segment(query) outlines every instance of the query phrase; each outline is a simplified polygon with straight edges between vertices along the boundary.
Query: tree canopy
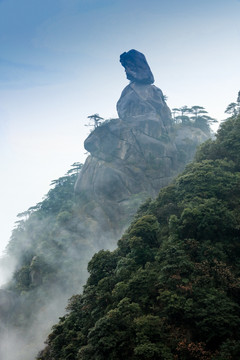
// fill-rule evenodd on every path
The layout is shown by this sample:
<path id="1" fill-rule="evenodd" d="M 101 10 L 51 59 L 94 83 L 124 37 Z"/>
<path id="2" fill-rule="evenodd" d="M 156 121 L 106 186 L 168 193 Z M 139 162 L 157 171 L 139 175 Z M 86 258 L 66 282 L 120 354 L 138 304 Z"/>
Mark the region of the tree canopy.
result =
<path id="1" fill-rule="evenodd" d="M 54 327 L 47 340 L 47 346 L 38 356 L 39 360 L 88 360 L 123 359 L 136 360 L 140 359 L 159 360 L 234 360 L 240 358 L 240 229 L 240 136 L 240 115 L 223 123 L 215 140 L 210 140 L 201 146 L 193 163 L 170 185 L 160 191 L 158 198 L 154 201 L 148 200 L 139 210 L 134 221 L 120 240 L 115 251 L 102 250 L 94 255 L 88 266 L 89 276 L 82 294 L 73 296 L 69 301 L 67 312 Z"/>
<path id="2" fill-rule="evenodd" d="M 196 127 L 208 133 L 210 130 L 210 125 L 217 122 L 217 120 L 209 116 L 207 111 L 206 111 L 204 107 L 196 105 L 189 107 L 185 105 L 179 108 L 173 108 L 172 111 L 173 117 L 175 121 L 177 124 L 188 125 Z"/>

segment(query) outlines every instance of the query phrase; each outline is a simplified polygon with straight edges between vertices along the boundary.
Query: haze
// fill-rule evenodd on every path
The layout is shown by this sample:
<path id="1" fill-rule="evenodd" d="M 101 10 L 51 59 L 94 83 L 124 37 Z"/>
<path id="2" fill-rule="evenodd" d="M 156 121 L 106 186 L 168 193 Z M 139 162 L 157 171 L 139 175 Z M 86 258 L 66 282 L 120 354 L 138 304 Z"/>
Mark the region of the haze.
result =
<path id="1" fill-rule="evenodd" d="M 54 0 L 50 2 L 45 0 L 21 0 L 0 0 L 0 131 L 0 148 L 2 172 L 0 185 L 1 193 L 1 226 L 2 232 L 0 247 L 2 252 L 9 239 L 17 213 L 22 212 L 39 202 L 47 192 L 51 181 L 63 175 L 75 161 L 84 161 L 85 153 L 83 142 L 90 129 L 84 126 L 87 122 L 87 116 L 98 112 L 103 118 L 117 117 L 115 105 L 124 87 L 128 82 L 125 78 L 124 70 L 119 63 L 119 54 L 134 48 L 144 53 L 155 77 L 155 84 L 169 97 L 167 102 L 170 107 L 199 105 L 204 106 L 211 116 L 221 120 L 226 117 L 225 110 L 228 104 L 236 99 L 239 90 L 240 26 L 239 20 L 240 0 L 204 0 L 200 2 L 192 0 Z"/>

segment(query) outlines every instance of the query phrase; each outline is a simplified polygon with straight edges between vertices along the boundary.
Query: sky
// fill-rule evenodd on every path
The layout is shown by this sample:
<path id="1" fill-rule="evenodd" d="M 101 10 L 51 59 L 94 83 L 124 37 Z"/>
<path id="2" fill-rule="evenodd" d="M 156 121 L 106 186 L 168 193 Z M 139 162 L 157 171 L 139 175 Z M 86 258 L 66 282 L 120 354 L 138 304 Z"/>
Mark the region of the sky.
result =
<path id="1" fill-rule="evenodd" d="M 9 240 L 18 213 L 23 212 L 40 201 L 48 191 L 51 181 L 65 174 L 74 162 L 84 162 L 86 155 L 83 144 L 89 132 L 87 116 L 97 113 L 105 119 L 117 116 L 116 103 L 123 89 L 128 83 L 123 69 L 119 62 L 120 54 L 131 49 L 135 49 L 144 53 L 155 77 L 155 85 L 160 88 L 168 98 L 167 102 L 170 108 L 197 105 L 204 106 L 211 116 L 220 121 L 226 118 L 225 110 L 228 104 L 235 101 L 240 87 L 239 75 L 240 43 L 240 0 L 53 0 L 0 0 L 0 155 L 1 159 L 0 194 L 0 214 L 1 223 L 0 254 L 3 252 Z"/>

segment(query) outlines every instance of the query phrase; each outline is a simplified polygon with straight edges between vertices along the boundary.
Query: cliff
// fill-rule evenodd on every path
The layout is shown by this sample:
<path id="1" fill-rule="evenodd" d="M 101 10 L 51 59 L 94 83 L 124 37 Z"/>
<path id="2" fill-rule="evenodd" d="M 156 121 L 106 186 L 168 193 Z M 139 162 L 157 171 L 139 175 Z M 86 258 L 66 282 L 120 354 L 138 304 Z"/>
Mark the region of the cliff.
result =
<path id="1" fill-rule="evenodd" d="M 141 207 L 127 231 L 119 241 L 116 249 L 112 252 L 102 250 L 95 254 L 88 265 L 89 277 L 82 293 L 71 298 L 66 313 L 54 327 L 47 340 L 45 349 L 39 353 L 39 360 L 65 359 L 80 360 L 104 360 L 108 359 L 151 360 L 161 359 L 168 360 L 236 360 L 240 358 L 240 265 L 239 261 L 240 251 L 239 235 L 240 223 L 239 213 L 240 203 L 239 185 L 240 181 L 240 116 L 230 119 L 222 124 L 215 141 L 211 140 L 202 145 L 194 161 L 168 186 L 161 190 L 157 198 Z"/>
<path id="2" fill-rule="evenodd" d="M 101 249 L 111 249 L 116 248 L 117 241 L 130 223 L 140 205 L 149 197 L 155 198 L 162 187 L 168 184 L 185 166 L 193 157 L 197 146 L 211 135 L 193 126 L 175 125 L 161 90 L 152 84 L 154 79 L 144 55 L 133 50 L 121 56 L 121 63 L 125 66 L 127 77 L 131 82 L 123 91 L 117 105 L 119 118 L 106 121 L 95 128 L 85 141 L 85 148 L 90 154 L 84 165 L 74 164 L 74 169 L 69 171 L 66 175 L 53 182 L 53 187 L 43 201 L 22 214 L 18 226 L 14 229 L 7 253 L 17 264 L 11 280 L 0 293 L 0 310 L 1 326 L 0 357 L 9 360 L 29 360 L 33 358 L 53 324 L 63 312 L 68 298 L 74 293 L 80 292 L 87 277 L 87 263 L 95 252 Z M 17 338 L 14 348 L 4 345 L 10 342 L 14 343 Z"/>
<path id="3" fill-rule="evenodd" d="M 112 230 L 113 234 L 119 236 L 129 223 L 141 203 L 148 197 L 155 198 L 162 187 L 167 185 L 184 167 L 193 157 L 197 146 L 208 138 L 210 134 L 192 126 L 179 126 L 175 125 L 161 90 L 148 82 L 154 82 L 151 71 L 143 55 L 135 50 L 122 54 L 120 58 L 126 69 L 127 76 L 132 82 L 124 89 L 117 104 L 119 118 L 104 122 L 89 135 L 84 144 L 85 148 L 90 154 L 83 167 L 75 186 L 76 193 L 80 195 L 85 206 L 84 210 L 91 219 L 94 232 L 99 230 L 99 222 L 102 230 Z M 127 56 L 130 52 L 130 63 Z"/>

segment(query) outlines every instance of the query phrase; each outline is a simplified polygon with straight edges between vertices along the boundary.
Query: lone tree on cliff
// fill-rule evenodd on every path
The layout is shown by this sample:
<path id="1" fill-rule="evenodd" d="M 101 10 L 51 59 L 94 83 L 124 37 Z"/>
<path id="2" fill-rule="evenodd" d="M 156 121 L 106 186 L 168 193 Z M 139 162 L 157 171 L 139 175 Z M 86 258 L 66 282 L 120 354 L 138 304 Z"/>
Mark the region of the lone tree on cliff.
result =
<path id="1" fill-rule="evenodd" d="M 98 127 L 100 124 L 100 120 L 103 120 L 103 118 L 99 116 L 100 115 L 96 113 L 96 114 L 91 115 L 86 118 L 91 119 L 89 120 L 93 121 L 93 124 L 85 125 L 88 126 L 94 126 L 94 128 Z"/>
<path id="2" fill-rule="evenodd" d="M 237 116 L 240 112 L 240 90 L 238 93 L 237 101 L 235 102 L 230 103 L 227 107 L 225 111 L 225 113 L 227 113 L 231 115 L 232 116 Z"/>

